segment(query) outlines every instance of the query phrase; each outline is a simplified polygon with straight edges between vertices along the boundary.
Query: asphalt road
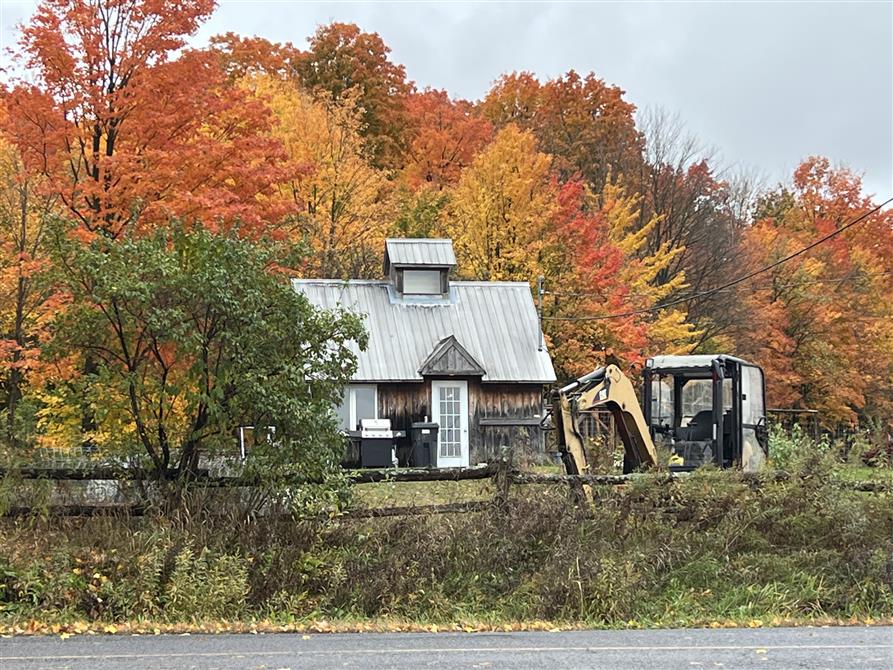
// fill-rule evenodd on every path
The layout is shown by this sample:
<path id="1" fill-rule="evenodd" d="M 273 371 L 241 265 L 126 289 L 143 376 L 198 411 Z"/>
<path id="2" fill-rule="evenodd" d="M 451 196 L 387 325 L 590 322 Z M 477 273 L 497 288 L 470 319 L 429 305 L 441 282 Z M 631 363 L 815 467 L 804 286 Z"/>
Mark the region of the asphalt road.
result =
<path id="1" fill-rule="evenodd" d="M 893 666 L 893 627 L 847 627 L 843 628 L 701 629 L 637 631 L 582 631 L 559 633 L 332 634 L 307 636 L 291 634 L 248 635 L 130 636 L 21 637 L 0 639 L 0 670 L 72 669 L 99 670 L 149 668 L 153 670 L 182 669 L 259 669 L 276 670 L 363 668 L 409 670 L 419 668 L 533 669 L 572 668 L 591 670 L 689 670 L 724 668 L 731 670 L 797 668 L 847 670 L 891 670 Z"/>

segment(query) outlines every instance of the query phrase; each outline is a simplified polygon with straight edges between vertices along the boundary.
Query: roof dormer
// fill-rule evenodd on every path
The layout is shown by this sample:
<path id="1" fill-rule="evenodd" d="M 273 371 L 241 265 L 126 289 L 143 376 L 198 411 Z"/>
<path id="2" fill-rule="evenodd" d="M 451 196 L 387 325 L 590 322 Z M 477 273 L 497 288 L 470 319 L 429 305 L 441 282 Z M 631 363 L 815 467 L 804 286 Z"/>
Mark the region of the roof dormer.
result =
<path id="1" fill-rule="evenodd" d="M 442 297 L 449 295 L 449 274 L 456 264 L 456 260 L 451 239 L 403 239 L 391 238 L 386 240 L 384 263 L 384 271 L 399 296 Z"/>

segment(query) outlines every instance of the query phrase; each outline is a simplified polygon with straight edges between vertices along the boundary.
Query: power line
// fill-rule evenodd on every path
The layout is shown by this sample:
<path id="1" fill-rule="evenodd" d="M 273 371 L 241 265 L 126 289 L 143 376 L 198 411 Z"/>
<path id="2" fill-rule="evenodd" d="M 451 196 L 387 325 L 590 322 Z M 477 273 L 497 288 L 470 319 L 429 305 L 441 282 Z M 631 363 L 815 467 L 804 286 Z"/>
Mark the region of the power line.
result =
<path id="1" fill-rule="evenodd" d="M 672 300 L 652 307 L 605 315 L 557 317 L 544 316 L 542 320 L 565 321 L 594 321 L 628 317 L 656 312 L 674 305 L 684 303 L 696 298 L 709 296 L 742 283 L 754 277 L 769 271 L 805 253 L 837 236 L 871 216 L 893 201 L 893 196 L 855 219 L 821 238 L 773 263 L 712 289 Z"/>
<path id="2" fill-rule="evenodd" d="M 770 290 L 797 287 L 828 283 L 842 283 L 891 275 L 893 271 L 885 271 L 876 273 L 850 274 L 837 277 L 828 277 L 781 284 L 768 284 L 748 287 L 749 291 Z M 543 291 L 544 295 L 560 297 L 598 297 L 603 294 L 595 291 L 585 292 Z M 648 294 L 630 293 L 625 297 L 634 298 L 648 298 Z M 692 294 L 683 298 L 688 301 L 699 294 Z M 729 292 L 728 289 L 715 290 L 716 293 Z"/>

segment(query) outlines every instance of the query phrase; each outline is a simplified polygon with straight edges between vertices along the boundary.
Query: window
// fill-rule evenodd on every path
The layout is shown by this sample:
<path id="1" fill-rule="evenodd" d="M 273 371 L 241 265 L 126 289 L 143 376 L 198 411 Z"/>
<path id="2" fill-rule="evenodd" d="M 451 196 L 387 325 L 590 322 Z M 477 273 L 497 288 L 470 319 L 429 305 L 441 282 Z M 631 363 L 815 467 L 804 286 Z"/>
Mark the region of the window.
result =
<path id="1" fill-rule="evenodd" d="M 377 411 L 378 404 L 377 395 L 377 385 L 350 385 L 346 388 L 344 398 L 337 411 L 342 430 L 358 430 L 361 419 L 371 419 L 378 418 Z"/>
<path id="2" fill-rule="evenodd" d="M 764 395 L 764 380 L 762 370 L 754 366 L 742 365 L 741 371 L 742 413 L 743 433 L 742 456 L 742 466 L 745 472 L 753 472 L 759 470 L 765 461 L 766 456 L 757 433 L 757 428 L 765 418 Z"/>
<path id="3" fill-rule="evenodd" d="M 439 391 L 439 417 L 440 428 L 439 432 L 440 452 L 441 457 L 457 458 L 461 457 L 461 442 L 462 416 L 460 407 L 461 393 L 461 386 L 442 386 Z"/>
<path id="4" fill-rule="evenodd" d="M 743 416 L 742 423 L 753 425 L 758 424 L 765 413 L 765 409 L 763 405 L 763 375 L 761 369 L 753 366 L 742 366 L 742 394 L 743 398 L 742 407 Z"/>
<path id="5" fill-rule="evenodd" d="M 657 426 L 665 425 L 672 426 L 673 422 L 674 407 L 673 376 L 662 376 L 658 378 L 652 378 L 651 403 L 651 419 L 652 425 Z"/>
<path id="6" fill-rule="evenodd" d="M 686 419 L 690 419 L 699 412 L 707 410 L 712 410 L 713 406 L 712 400 L 713 394 L 713 383 L 712 379 L 693 379 L 686 382 L 682 389 L 682 403 L 683 425 L 689 425 Z"/>
<path id="7" fill-rule="evenodd" d="M 410 270 L 408 269 L 403 271 L 403 294 L 412 294 L 441 295 L 442 291 L 440 270 Z"/>

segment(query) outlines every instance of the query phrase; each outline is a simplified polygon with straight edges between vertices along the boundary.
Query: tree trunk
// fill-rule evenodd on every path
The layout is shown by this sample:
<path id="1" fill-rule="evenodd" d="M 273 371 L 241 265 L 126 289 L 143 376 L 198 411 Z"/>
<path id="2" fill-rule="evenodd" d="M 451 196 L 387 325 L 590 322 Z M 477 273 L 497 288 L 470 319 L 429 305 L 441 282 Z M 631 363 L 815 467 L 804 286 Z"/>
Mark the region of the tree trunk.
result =
<path id="1" fill-rule="evenodd" d="M 89 435 L 95 431 L 97 427 L 95 414 L 87 399 L 89 396 L 85 388 L 84 398 L 81 404 L 81 421 L 82 449 L 83 453 L 88 454 L 95 453 L 98 449 L 98 445 Z M 88 354 L 83 365 L 83 376 L 87 384 L 90 385 L 90 378 L 98 372 L 98 364 L 94 357 Z"/>

